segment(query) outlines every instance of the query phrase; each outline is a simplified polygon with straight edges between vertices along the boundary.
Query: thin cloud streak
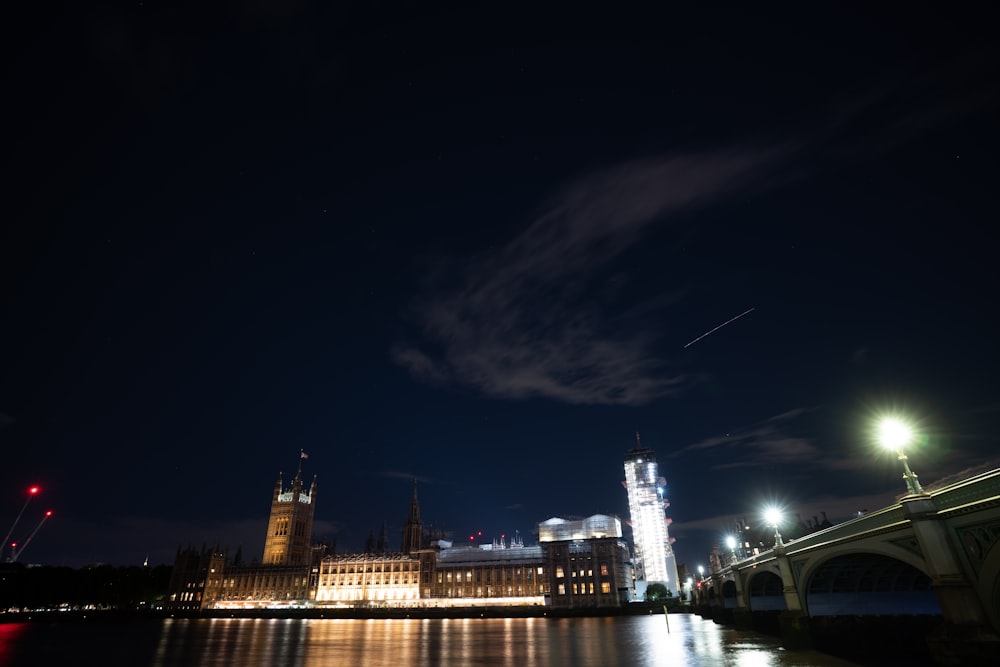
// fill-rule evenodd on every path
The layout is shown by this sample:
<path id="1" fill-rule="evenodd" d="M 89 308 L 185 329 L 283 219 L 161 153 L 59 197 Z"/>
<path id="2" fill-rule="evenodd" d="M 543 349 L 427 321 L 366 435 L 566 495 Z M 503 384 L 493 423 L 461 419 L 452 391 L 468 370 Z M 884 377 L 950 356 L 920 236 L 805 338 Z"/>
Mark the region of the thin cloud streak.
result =
<path id="1" fill-rule="evenodd" d="M 666 326 L 661 320 L 658 332 L 617 325 L 608 312 L 621 305 L 606 291 L 602 302 L 598 275 L 643 237 L 650 227 L 684 211 L 701 208 L 750 188 L 762 186 L 789 151 L 785 148 L 733 150 L 701 155 L 677 156 L 630 163 L 592 175 L 563 190 L 525 231 L 501 248 L 460 267 L 463 285 L 456 289 L 431 288 L 414 302 L 414 312 L 426 339 L 420 345 L 402 341 L 392 349 L 393 359 L 419 380 L 430 384 L 468 386 L 490 396 L 505 398 L 543 397 L 571 404 L 610 405 L 639 405 L 679 392 L 688 380 L 650 351 Z"/>
<path id="2" fill-rule="evenodd" d="M 679 458 L 695 455 L 714 457 L 718 462 L 708 464 L 709 468 L 715 471 L 796 464 L 814 465 L 825 469 L 850 470 L 864 468 L 863 462 L 851 457 L 831 457 L 807 437 L 792 433 L 795 428 L 795 420 L 815 409 L 802 407 L 793 409 L 748 426 L 732 429 L 727 433 L 702 440 L 670 454 L 670 458 Z"/>

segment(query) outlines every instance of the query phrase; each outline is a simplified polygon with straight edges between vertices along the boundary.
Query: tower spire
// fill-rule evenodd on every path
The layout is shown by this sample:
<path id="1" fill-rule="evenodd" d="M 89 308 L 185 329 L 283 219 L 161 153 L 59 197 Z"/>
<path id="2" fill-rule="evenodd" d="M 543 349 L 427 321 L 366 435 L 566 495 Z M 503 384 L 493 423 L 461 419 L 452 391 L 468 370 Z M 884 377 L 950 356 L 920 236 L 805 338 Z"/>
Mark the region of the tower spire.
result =
<path id="1" fill-rule="evenodd" d="M 296 477 L 301 477 L 302 467 L 302 461 L 308 458 L 308 455 L 304 451 L 304 449 L 300 449 L 300 455 L 298 463 L 298 468 Z"/>
<path id="2" fill-rule="evenodd" d="M 404 554 L 408 554 L 414 551 L 420 550 L 423 546 L 423 525 L 420 518 L 418 497 L 417 494 L 417 482 L 414 477 L 413 493 L 408 515 L 403 528 L 401 551 Z"/>

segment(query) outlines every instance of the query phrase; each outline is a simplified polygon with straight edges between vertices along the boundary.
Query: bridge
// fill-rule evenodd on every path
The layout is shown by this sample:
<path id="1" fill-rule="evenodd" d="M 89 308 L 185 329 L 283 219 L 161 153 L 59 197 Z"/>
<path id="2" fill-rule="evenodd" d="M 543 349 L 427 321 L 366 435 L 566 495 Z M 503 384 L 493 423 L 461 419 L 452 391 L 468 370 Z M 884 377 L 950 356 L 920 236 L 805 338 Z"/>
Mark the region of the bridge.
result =
<path id="1" fill-rule="evenodd" d="M 732 562 L 704 581 L 699 600 L 702 614 L 741 627 L 762 629 L 772 623 L 787 648 L 823 648 L 816 638 L 826 633 L 827 641 L 863 641 L 865 637 L 880 641 L 889 651 L 921 643 L 937 663 L 947 665 L 1000 664 L 1000 494 L 1000 468 L 932 491 L 906 494 L 896 504 L 785 543 L 757 555 Z"/>

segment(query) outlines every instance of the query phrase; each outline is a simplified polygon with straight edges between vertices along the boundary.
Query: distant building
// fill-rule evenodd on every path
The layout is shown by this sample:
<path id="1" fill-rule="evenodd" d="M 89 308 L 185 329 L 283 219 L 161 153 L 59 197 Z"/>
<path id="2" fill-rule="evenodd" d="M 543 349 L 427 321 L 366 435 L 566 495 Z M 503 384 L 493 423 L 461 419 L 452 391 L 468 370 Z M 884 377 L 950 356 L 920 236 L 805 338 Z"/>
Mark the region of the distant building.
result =
<path id="1" fill-rule="evenodd" d="M 545 557 L 544 570 L 550 574 L 550 606 L 554 609 L 615 608 L 627 603 L 631 596 L 632 569 L 629 564 L 628 546 L 622 539 L 621 522 L 616 516 L 596 515 L 584 519 L 568 520 L 555 517 L 539 524 L 539 538 Z"/>
<path id="2" fill-rule="evenodd" d="M 421 584 L 421 597 L 435 606 L 475 606 L 480 604 L 501 605 L 544 605 L 549 583 L 544 565 L 544 555 L 540 546 L 525 546 L 516 537 L 509 544 L 503 540 L 477 547 L 469 546 L 454 546 L 447 540 L 437 540 L 430 548 L 421 552 L 421 577 L 426 574 L 427 584 Z"/>
<path id="3" fill-rule="evenodd" d="M 263 563 L 241 564 L 239 555 L 228 564 L 225 554 L 217 547 L 199 552 L 192 550 L 178 551 L 165 606 L 171 609 L 197 609 L 224 606 L 249 608 L 279 606 L 304 606 L 314 601 L 318 579 L 318 560 L 325 555 L 323 547 L 312 544 L 311 537 L 317 485 L 315 476 L 308 493 L 304 492 L 301 474 L 301 461 L 291 486 L 285 490 L 280 473 L 272 495 L 271 509 L 265 541 Z"/>
<path id="4" fill-rule="evenodd" d="M 218 586 L 218 581 L 221 577 L 226 556 L 216 547 L 209 549 L 204 547 L 200 550 L 189 547 L 183 550 L 178 548 L 168 587 L 168 596 L 165 604 L 166 608 L 180 610 L 196 610 L 202 608 L 206 589 L 210 592 Z"/>
<path id="5" fill-rule="evenodd" d="M 419 600 L 420 561 L 406 554 L 353 554 L 327 556 L 320 562 L 318 583 L 314 601 L 320 606 L 327 604 L 347 606 L 357 606 L 372 603 L 382 605 L 415 605 Z"/>
<path id="6" fill-rule="evenodd" d="M 675 592 L 680 590 L 676 561 L 668 532 L 669 519 L 665 516 L 664 510 L 669 504 L 664 495 L 665 480 L 659 476 L 655 454 L 651 449 L 638 446 L 625 454 L 624 464 L 634 548 L 634 566 L 636 582 L 636 594 L 641 597 L 644 593 L 647 582 L 659 582 Z"/>
<path id="7" fill-rule="evenodd" d="M 540 542 L 549 542 L 610 537 L 622 538 L 621 520 L 617 517 L 606 515 L 595 515 L 583 519 L 567 520 L 556 516 L 538 524 Z"/>
<path id="8" fill-rule="evenodd" d="M 457 546 L 442 538 L 426 544 L 415 486 L 403 532 L 400 552 L 385 552 L 385 525 L 378 545 L 362 554 L 331 555 L 324 545 L 313 545 L 311 533 L 316 499 L 316 479 L 305 493 L 300 469 L 286 490 L 279 475 L 273 494 L 262 563 L 243 564 L 239 554 L 230 561 L 219 548 L 178 550 L 166 605 L 169 609 L 402 606 L 486 606 L 548 605 L 562 609 L 618 607 L 627 600 L 631 577 L 626 544 L 621 540 L 621 522 L 615 517 L 597 515 L 577 520 L 554 518 L 539 524 L 540 545 L 525 546 L 519 536 L 477 546 Z"/>

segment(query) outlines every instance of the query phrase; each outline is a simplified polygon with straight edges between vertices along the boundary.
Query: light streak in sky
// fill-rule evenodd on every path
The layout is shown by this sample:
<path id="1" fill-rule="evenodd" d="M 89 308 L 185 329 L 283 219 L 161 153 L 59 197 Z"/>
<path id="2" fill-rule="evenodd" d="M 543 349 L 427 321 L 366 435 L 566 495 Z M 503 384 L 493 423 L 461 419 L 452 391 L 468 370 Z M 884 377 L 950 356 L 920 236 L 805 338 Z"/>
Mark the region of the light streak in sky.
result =
<path id="1" fill-rule="evenodd" d="M 686 348 L 734 321 L 755 310 L 753 307 L 721 324 L 691 341 L 682 347 Z"/>

